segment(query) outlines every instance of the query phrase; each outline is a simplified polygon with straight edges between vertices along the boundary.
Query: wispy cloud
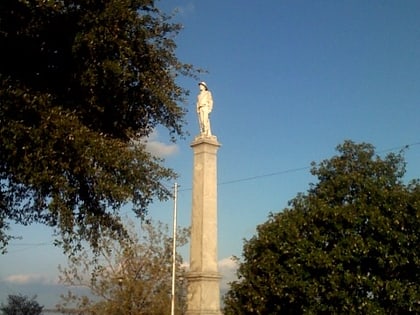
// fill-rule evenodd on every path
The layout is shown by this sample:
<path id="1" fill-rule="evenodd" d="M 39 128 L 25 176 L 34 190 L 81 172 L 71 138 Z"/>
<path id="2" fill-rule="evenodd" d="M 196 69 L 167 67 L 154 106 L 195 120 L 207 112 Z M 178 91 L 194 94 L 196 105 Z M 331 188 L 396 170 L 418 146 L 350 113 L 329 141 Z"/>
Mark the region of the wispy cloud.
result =
<path id="1" fill-rule="evenodd" d="M 157 130 L 154 130 L 152 134 L 146 139 L 144 139 L 144 142 L 148 151 L 154 155 L 160 157 L 166 157 L 171 156 L 178 153 L 179 152 L 179 148 L 176 144 L 172 143 L 166 143 L 162 142 L 159 138 L 159 134 Z"/>
<path id="2" fill-rule="evenodd" d="M 7 282 L 11 284 L 21 284 L 19 285 L 26 284 L 56 284 L 58 283 L 57 279 L 53 279 L 50 277 L 40 274 L 16 274 L 14 275 L 10 275 L 6 277 L 3 281 Z"/>

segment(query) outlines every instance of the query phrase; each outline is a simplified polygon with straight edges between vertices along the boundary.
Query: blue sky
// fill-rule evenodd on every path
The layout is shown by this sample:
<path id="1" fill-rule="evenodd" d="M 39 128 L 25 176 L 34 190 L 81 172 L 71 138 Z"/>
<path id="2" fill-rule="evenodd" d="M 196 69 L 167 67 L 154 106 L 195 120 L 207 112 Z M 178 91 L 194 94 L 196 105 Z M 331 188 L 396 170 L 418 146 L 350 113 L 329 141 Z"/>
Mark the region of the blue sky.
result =
<path id="1" fill-rule="evenodd" d="M 272 0 L 261 1 L 221 0 L 206 1 L 178 0 L 161 0 L 157 5 L 166 11 L 179 10 L 175 20 L 185 26 L 177 38 L 178 48 L 177 55 L 183 61 L 209 70 L 199 79 L 206 81 L 213 94 L 214 108 L 211 116 L 212 130 L 222 145 L 218 154 L 219 257 L 222 271 L 227 273 L 231 265 L 227 259 L 232 255 L 240 256 L 244 239 L 254 235 L 256 226 L 266 221 L 268 213 L 282 210 L 297 193 L 306 191 L 310 182 L 316 181 L 308 172 L 311 161 L 320 161 L 335 155 L 335 147 L 346 139 L 371 143 L 383 154 L 410 144 L 406 153 L 408 179 L 420 177 L 420 2 L 415 0 L 292 1 Z M 50 303 L 46 293 L 56 289 L 57 265 L 66 261 L 60 250 L 51 245 L 51 231 L 41 226 L 15 228 L 14 232 L 24 238 L 9 247 L 9 253 L 0 258 L 0 302 L 9 293 L 37 294 L 41 303 Z M 151 141 L 156 151 L 165 155 L 167 165 L 179 172 L 178 223 L 184 226 L 189 226 L 191 207 L 192 152 L 189 144 L 199 132 L 194 103 L 198 92 L 197 82 L 191 79 L 183 79 L 180 83 L 191 91 L 188 102 L 187 126 L 190 136 L 174 145 L 166 141 L 168 135 L 162 130 L 157 130 Z M 151 218 L 171 223 L 173 204 L 169 202 L 156 202 L 150 208 Z M 181 250 L 188 261 L 188 247 Z"/>

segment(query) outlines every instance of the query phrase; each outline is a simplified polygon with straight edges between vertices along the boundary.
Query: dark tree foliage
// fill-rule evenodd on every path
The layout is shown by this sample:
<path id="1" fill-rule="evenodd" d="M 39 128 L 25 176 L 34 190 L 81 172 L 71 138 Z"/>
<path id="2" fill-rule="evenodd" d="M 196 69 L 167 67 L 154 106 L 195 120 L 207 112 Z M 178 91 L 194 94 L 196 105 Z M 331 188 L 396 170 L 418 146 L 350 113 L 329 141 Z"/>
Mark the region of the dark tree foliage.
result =
<path id="1" fill-rule="evenodd" d="M 0 307 L 3 315 L 38 315 L 42 314 L 43 306 L 40 306 L 36 300 L 36 296 L 30 299 L 26 296 L 18 295 L 9 295 L 7 300 L 7 304 Z"/>
<path id="2" fill-rule="evenodd" d="M 269 220 L 258 227 L 256 236 L 245 242 L 243 254 L 244 260 L 240 265 L 238 272 L 239 280 L 232 283 L 230 290 L 225 297 L 225 314 L 410 314 L 420 314 L 420 185 L 417 180 L 405 185 L 401 179 L 405 171 L 405 164 L 402 154 L 390 154 L 383 158 L 376 155 L 372 146 L 368 144 L 357 144 L 347 141 L 338 147 L 338 155 L 317 165 L 313 164 L 312 174 L 318 177 L 318 183 L 311 185 L 307 194 L 300 194 L 290 202 L 290 207 L 279 213 L 270 215 Z"/>
<path id="3" fill-rule="evenodd" d="M 95 247 L 103 229 L 114 231 L 116 238 L 122 231 L 117 209 L 130 200 L 137 215 L 142 216 L 153 198 L 167 198 L 170 192 L 160 183 L 175 178 L 173 171 L 162 166 L 162 160 L 151 155 L 145 149 L 143 140 L 159 125 L 167 129 L 173 141 L 184 134 L 183 130 L 185 109 L 182 104 L 188 92 L 176 84 L 177 76 L 195 77 L 197 71 L 190 65 L 182 63 L 176 58 L 174 37 L 180 29 L 180 25 L 170 22 L 170 17 L 159 11 L 152 0 L 0 0 L 0 44 L 2 55 L 0 70 L 0 248 L 5 250 L 10 237 L 8 231 L 11 222 L 25 225 L 37 222 L 54 227 L 65 250 L 77 249 L 85 239 Z"/>

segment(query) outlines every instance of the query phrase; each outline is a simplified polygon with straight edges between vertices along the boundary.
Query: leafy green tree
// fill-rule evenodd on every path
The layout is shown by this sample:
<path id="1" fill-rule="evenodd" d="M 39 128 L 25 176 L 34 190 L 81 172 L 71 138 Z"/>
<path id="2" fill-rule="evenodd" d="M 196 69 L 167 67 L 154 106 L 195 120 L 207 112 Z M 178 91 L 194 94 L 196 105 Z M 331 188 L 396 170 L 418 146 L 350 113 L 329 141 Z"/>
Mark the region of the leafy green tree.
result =
<path id="1" fill-rule="evenodd" d="M 42 314 L 43 306 L 40 306 L 36 300 L 36 296 L 32 297 L 31 299 L 26 296 L 20 295 L 9 295 L 8 297 L 7 304 L 0 307 L 3 315 L 38 315 Z"/>
<path id="2" fill-rule="evenodd" d="M 238 280 L 233 282 L 225 298 L 225 314 L 402 314 L 420 314 L 420 185 L 418 180 L 404 184 L 402 177 L 405 172 L 405 164 L 402 154 L 389 154 L 384 159 L 375 154 L 373 146 L 368 144 L 355 144 L 349 140 L 336 148 L 340 154 L 313 166 L 311 173 L 318 177 L 318 183 L 311 185 L 307 194 L 300 194 L 290 202 L 290 207 L 279 213 L 270 215 L 268 221 L 257 227 L 257 235 L 245 242 L 243 252 L 244 259 L 238 270 Z"/>
<path id="3" fill-rule="evenodd" d="M 155 198 L 167 198 L 170 193 L 161 183 L 175 177 L 173 170 L 163 167 L 162 160 L 146 152 L 144 141 L 158 125 L 165 128 L 173 141 L 184 134 L 185 97 L 188 92 L 177 84 L 179 76 L 194 77 L 199 72 L 190 65 L 180 62 L 175 55 L 175 36 L 182 26 L 171 22 L 171 17 L 161 12 L 152 0 L 1 0 L 0 5 L 0 45 L 2 53 L 0 69 L 0 249 L 6 250 L 10 236 L 10 222 L 27 225 L 36 222 L 53 227 L 65 250 L 78 249 L 85 240 L 95 248 L 103 230 L 114 231 L 115 237 L 121 236 L 122 227 L 117 210 L 124 204 L 132 201 L 136 215 L 143 216 L 150 202 Z"/>
<path id="4" fill-rule="evenodd" d="M 113 241 L 107 237 L 100 240 L 100 256 L 92 255 L 86 250 L 70 258 L 68 266 L 64 268 L 60 267 L 62 283 L 71 287 L 79 288 L 83 287 L 88 289 L 90 294 L 81 295 L 77 290 L 69 291 L 68 295 L 62 297 L 63 301 L 59 307 L 61 311 L 69 310 L 74 314 L 75 310 L 85 315 L 100 315 L 104 314 L 113 315 L 127 314 L 138 315 L 144 314 L 153 315 L 170 314 L 171 303 L 172 270 L 173 258 L 172 254 L 173 238 L 169 235 L 168 226 L 161 223 L 154 224 L 150 222 L 143 224 L 141 230 L 136 233 L 133 224 L 127 229 L 130 237 L 121 242 Z M 182 265 L 182 256 L 176 255 L 176 287 L 175 314 L 183 314 L 186 306 L 186 284 L 184 275 L 185 271 Z M 186 245 L 189 235 L 189 230 L 185 228 L 178 228 L 177 235 L 177 247 Z"/>

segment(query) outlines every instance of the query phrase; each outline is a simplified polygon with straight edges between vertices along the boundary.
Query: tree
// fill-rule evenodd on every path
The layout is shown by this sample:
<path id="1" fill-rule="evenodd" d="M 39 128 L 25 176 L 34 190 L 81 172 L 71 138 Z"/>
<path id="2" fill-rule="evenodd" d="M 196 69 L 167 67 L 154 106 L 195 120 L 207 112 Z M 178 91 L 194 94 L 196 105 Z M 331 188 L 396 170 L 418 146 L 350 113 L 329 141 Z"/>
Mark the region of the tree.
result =
<path id="1" fill-rule="evenodd" d="M 162 165 L 163 161 L 146 151 L 144 141 L 158 125 L 166 128 L 173 141 L 184 134 L 183 130 L 185 109 L 182 104 L 188 92 L 177 84 L 177 76 L 195 77 L 199 70 L 179 61 L 174 53 L 176 47 L 174 37 L 182 27 L 171 22 L 171 17 L 161 12 L 155 5 L 153 0 L 33 0 L 1 0 L 0 5 L 0 43 L 3 58 L 0 67 L 0 249 L 6 250 L 9 237 L 10 222 L 27 225 L 36 222 L 54 227 L 60 242 L 66 251 L 80 248 L 84 240 L 95 248 L 103 231 L 114 231 L 114 237 L 121 236 L 123 229 L 118 213 L 122 205 L 131 202 L 137 215 L 142 217 L 153 198 L 167 198 L 171 193 L 161 184 L 176 177 L 174 172 Z"/>
<path id="2" fill-rule="evenodd" d="M 8 295 L 7 305 L 2 305 L 0 309 L 4 315 L 38 315 L 42 314 L 43 306 L 40 306 L 36 299 L 36 295 L 30 299 L 26 296 L 20 295 Z"/>
<path id="3" fill-rule="evenodd" d="M 161 223 L 154 224 L 150 222 L 143 224 L 138 237 L 132 224 L 128 229 L 130 237 L 122 243 L 105 238 L 101 240 L 99 256 L 92 255 L 86 250 L 69 259 L 69 265 L 65 268 L 61 268 L 61 282 L 66 285 L 87 288 L 91 293 L 87 295 L 80 295 L 80 292 L 74 291 L 63 297 L 63 302 L 59 308 L 63 311 L 70 309 L 77 309 L 82 314 L 98 315 L 107 314 L 111 315 L 128 314 L 139 315 L 144 314 L 151 315 L 170 314 L 171 305 L 172 265 L 172 254 L 173 238 L 168 235 L 168 226 Z M 184 314 L 186 302 L 186 284 L 184 276 L 185 271 L 182 267 L 182 256 L 176 255 L 176 293 L 175 314 Z M 185 228 L 178 228 L 177 237 L 177 246 L 182 246 L 186 244 L 189 236 L 189 230 Z"/>
<path id="4" fill-rule="evenodd" d="M 318 184 L 312 184 L 306 194 L 300 194 L 290 202 L 290 206 L 279 213 L 270 215 L 268 221 L 257 227 L 257 235 L 244 243 L 243 260 L 238 270 L 238 280 L 233 282 L 225 298 L 225 314 L 418 314 L 420 309 L 420 185 L 418 180 L 405 184 L 402 178 L 405 171 L 405 164 L 402 154 L 389 154 L 384 159 L 375 154 L 373 146 L 368 144 L 355 144 L 349 140 L 337 147 L 339 154 L 312 167 L 311 173 L 318 178 Z"/>

